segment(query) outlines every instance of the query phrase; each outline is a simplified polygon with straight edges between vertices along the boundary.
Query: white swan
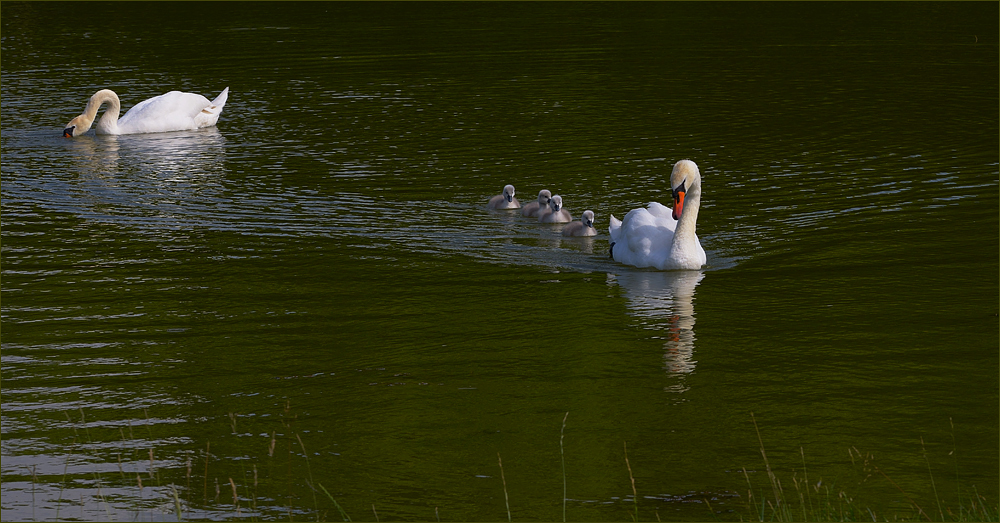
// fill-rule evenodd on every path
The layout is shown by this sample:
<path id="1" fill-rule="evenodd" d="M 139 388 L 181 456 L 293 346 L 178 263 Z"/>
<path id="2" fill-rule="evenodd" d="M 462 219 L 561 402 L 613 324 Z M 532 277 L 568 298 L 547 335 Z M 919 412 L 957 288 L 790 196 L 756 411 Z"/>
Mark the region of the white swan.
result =
<path id="1" fill-rule="evenodd" d="M 203 95 L 173 91 L 145 100 L 134 106 L 119 119 L 121 105 L 118 95 L 110 89 L 103 89 L 94 94 L 88 102 L 84 113 L 72 119 L 66 126 L 63 132 L 63 137 L 76 137 L 86 132 L 91 126 L 101 105 L 107 103 L 110 105 L 96 125 L 95 133 L 113 135 L 192 130 L 216 125 L 228 97 L 228 86 L 214 100 L 210 101 Z"/>
<path id="2" fill-rule="evenodd" d="M 585 210 L 580 221 L 575 221 L 568 224 L 563 228 L 562 233 L 563 236 L 597 236 L 597 230 L 593 227 L 595 216 L 593 211 L 589 210 Z"/>
<path id="3" fill-rule="evenodd" d="M 515 191 L 514 186 L 509 184 L 504 187 L 502 194 L 493 196 L 489 201 L 487 205 L 488 209 L 502 210 L 517 209 L 521 207 L 519 201 L 514 197 Z"/>
<path id="4" fill-rule="evenodd" d="M 696 224 L 701 198 L 701 176 L 697 165 L 689 160 L 681 160 L 674 165 L 670 180 L 674 203 L 673 211 L 657 202 L 651 202 L 646 209 L 640 208 L 632 209 L 621 222 L 612 215 L 610 219 L 609 231 L 611 238 L 611 256 L 616 261 L 638 267 L 654 267 L 661 270 L 699 269 L 706 264 L 707 257 L 696 235 Z"/>
<path id="5" fill-rule="evenodd" d="M 539 192 L 537 202 L 531 202 L 522 207 L 521 212 L 523 216 L 530 217 L 537 217 L 542 208 L 547 207 L 549 200 L 551 197 L 551 191 L 544 189 Z"/>
<path id="6" fill-rule="evenodd" d="M 573 220 L 571 215 L 569 212 L 562 208 L 563 204 L 562 197 L 559 195 L 554 195 L 549 201 L 549 205 L 547 210 L 539 213 L 539 222 L 544 223 L 567 223 Z"/>

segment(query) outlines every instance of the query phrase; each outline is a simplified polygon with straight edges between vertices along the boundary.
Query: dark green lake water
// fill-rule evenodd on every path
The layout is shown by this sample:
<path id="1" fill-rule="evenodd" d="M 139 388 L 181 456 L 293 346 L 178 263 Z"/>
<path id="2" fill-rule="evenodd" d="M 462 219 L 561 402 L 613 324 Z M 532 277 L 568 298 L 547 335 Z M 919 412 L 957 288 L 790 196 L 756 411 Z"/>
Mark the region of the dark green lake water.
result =
<path id="1" fill-rule="evenodd" d="M 1000 257 L 997 3 L 405 3 L 3 3 L 2 8 L 2 499 L 3 519 L 174 519 L 174 487 L 186 518 L 338 519 L 341 515 L 320 484 L 354 520 L 505 520 L 505 486 L 514 520 L 559 520 L 563 514 L 563 463 L 569 520 L 629 520 L 637 504 L 640 519 L 747 519 L 748 478 L 757 496 L 772 496 L 753 420 L 785 490 L 804 475 L 835 498 L 841 490 L 882 517 L 915 517 L 905 496 L 848 449 L 864 454 L 923 508 L 955 507 L 974 487 L 995 505 L 1000 462 L 998 320 Z M 705 181 L 698 231 L 710 264 L 702 271 L 663 273 L 619 265 L 608 258 L 608 216 L 669 197 L 669 168 L 682 157 L 697 161 Z M 60 131 L 98 88 L 115 89 L 125 108 L 174 88 L 213 97 L 227 85 L 232 91 L 217 128 L 193 132 L 63 139 Z M 485 202 L 509 182 L 526 203 L 543 187 L 561 195 L 573 216 L 594 209 L 600 236 L 573 240 L 516 214 L 485 211 Z"/>

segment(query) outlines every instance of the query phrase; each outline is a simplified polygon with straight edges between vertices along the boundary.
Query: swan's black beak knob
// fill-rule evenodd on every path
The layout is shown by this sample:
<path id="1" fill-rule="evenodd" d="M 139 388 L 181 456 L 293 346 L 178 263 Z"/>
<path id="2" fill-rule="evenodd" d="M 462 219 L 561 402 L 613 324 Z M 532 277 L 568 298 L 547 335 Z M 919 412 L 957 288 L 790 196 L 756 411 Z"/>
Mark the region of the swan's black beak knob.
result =
<path id="1" fill-rule="evenodd" d="M 69 127 L 63 130 L 63 137 L 71 138 L 75 136 L 73 134 L 75 127 Z"/>

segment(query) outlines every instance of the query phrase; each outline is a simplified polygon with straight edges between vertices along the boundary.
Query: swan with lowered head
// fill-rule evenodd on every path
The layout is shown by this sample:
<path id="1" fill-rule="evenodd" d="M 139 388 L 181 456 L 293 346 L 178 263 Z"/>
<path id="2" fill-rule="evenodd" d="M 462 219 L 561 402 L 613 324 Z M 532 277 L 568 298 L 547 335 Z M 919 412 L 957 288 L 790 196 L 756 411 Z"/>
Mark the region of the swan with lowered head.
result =
<path id="1" fill-rule="evenodd" d="M 594 212 L 590 210 L 585 210 L 580 221 L 575 221 L 568 224 L 563 228 L 562 233 L 563 236 L 579 236 L 583 237 L 596 236 L 598 231 L 593 227 L 595 216 Z"/>
<path id="2" fill-rule="evenodd" d="M 573 221 L 571 214 L 563 208 L 563 201 L 561 195 L 554 195 L 549 201 L 548 209 L 538 214 L 540 223 L 567 223 Z"/>
<path id="3" fill-rule="evenodd" d="M 521 207 L 519 201 L 514 197 L 515 191 L 514 186 L 509 184 L 504 187 L 502 194 L 493 196 L 489 201 L 487 205 L 487 209 L 504 210 L 517 209 Z"/>
<path id="4" fill-rule="evenodd" d="M 531 202 L 522 207 L 521 212 L 523 216 L 530 217 L 537 217 L 540 211 L 548 206 L 549 199 L 551 198 L 551 191 L 544 189 L 539 192 L 537 202 Z"/>
<path id="5" fill-rule="evenodd" d="M 145 100 L 134 106 L 119 119 L 121 103 L 117 94 L 109 89 L 103 89 L 94 94 L 88 102 L 84 113 L 72 119 L 65 127 L 63 137 L 77 137 L 89 130 L 95 119 L 99 108 L 106 103 L 110 105 L 96 125 L 95 133 L 105 135 L 153 133 L 196 129 L 213 126 L 217 123 L 228 97 L 228 86 L 211 102 L 203 95 L 173 91 Z"/>
<path id="6" fill-rule="evenodd" d="M 689 160 L 681 160 L 674 165 L 670 180 L 674 204 L 673 210 L 655 202 L 649 203 L 647 208 L 633 209 L 620 221 L 612 215 L 610 219 L 609 231 L 611 238 L 611 257 L 618 262 L 642 268 L 653 267 L 662 270 L 699 269 L 706 264 L 707 256 L 696 235 L 696 226 L 702 190 L 700 173 L 696 164 Z"/>

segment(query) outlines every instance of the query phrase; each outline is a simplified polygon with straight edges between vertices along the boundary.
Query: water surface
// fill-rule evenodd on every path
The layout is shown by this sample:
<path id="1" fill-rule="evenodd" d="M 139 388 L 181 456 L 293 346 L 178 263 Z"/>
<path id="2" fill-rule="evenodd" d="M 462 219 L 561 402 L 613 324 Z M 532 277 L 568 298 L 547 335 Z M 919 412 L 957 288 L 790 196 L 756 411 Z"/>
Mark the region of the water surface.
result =
<path id="1" fill-rule="evenodd" d="M 503 520 L 505 483 L 513 518 L 559 520 L 563 507 L 563 458 L 570 520 L 627 520 L 636 506 L 628 472 L 632 467 L 641 519 L 744 519 L 748 477 L 759 495 L 770 493 L 754 419 L 771 463 L 787 489 L 803 474 L 884 514 L 914 516 L 905 497 L 848 452 L 861 451 L 925 508 L 935 506 L 929 464 L 942 502 L 953 508 L 973 487 L 990 497 L 998 489 L 998 90 L 996 3 L 758 4 L 754 3 L 524 4 L 197 4 L 113 4 L 3 3 L 2 60 L 2 505 L 4 519 L 174 519 L 175 499 L 190 518 L 337 519 L 341 515 L 321 485 L 354 520 Z M 607 221 L 649 201 L 669 201 L 669 168 L 682 157 L 698 162 L 706 190 L 697 231 L 709 258 L 703 271 L 660 272 L 620 266 L 608 258 Z M 124 108 L 174 88 L 213 97 L 227 85 L 232 91 L 217 128 L 190 132 L 63 140 L 61 129 L 100 87 L 118 91 Z M 543 187 L 562 195 L 572 215 L 596 211 L 599 237 L 567 239 L 554 227 L 483 207 L 508 182 L 526 203 Z"/>

